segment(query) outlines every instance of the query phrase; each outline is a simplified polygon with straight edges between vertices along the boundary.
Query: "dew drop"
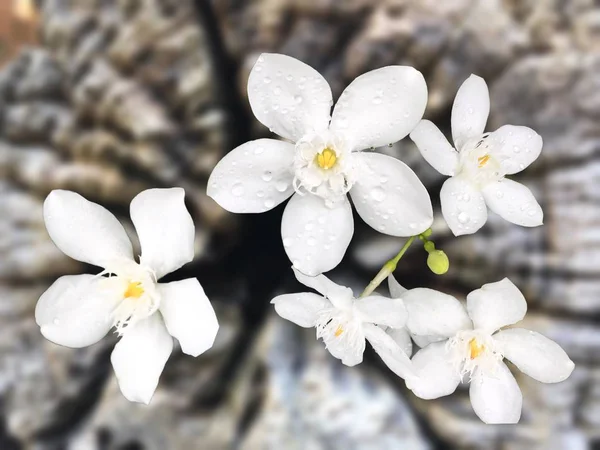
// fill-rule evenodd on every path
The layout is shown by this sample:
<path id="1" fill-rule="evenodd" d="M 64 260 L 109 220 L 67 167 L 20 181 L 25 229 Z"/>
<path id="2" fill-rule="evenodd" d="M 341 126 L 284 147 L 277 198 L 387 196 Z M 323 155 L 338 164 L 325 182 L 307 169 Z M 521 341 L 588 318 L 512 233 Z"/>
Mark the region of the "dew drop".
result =
<path id="1" fill-rule="evenodd" d="M 273 91 L 274 94 L 276 95 L 280 95 L 282 91 L 280 87 L 275 87 Z"/>
<path id="2" fill-rule="evenodd" d="M 231 189 L 232 195 L 234 195 L 235 197 L 239 197 L 243 195 L 245 191 L 243 186 L 239 183 L 237 183 L 232 186 L 232 191 Z"/>
<path id="3" fill-rule="evenodd" d="M 469 221 L 469 217 L 465 212 L 461 212 L 458 216 L 458 220 L 461 224 L 465 224 Z"/>
<path id="4" fill-rule="evenodd" d="M 264 77 L 263 80 L 264 83 L 267 84 L 268 84 L 272 81 L 270 77 Z"/>
<path id="5" fill-rule="evenodd" d="M 295 239 L 287 237 L 289 238 L 283 238 L 283 244 L 285 247 L 289 247 L 293 245 Z"/>
<path id="6" fill-rule="evenodd" d="M 260 198 L 264 197 L 265 194 L 264 191 L 260 190 L 262 191 L 257 191 L 257 194 L 256 195 Z"/>
<path id="7" fill-rule="evenodd" d="M 521 147 L 515 146 L 513 148 L 514 153 L 520 153 L 521 149 L 519 148 Z"/>
<path id="8" fill-rule="evenodd" d="M 263 181 L 268 182 L 272 180 L 273 176 L 272 177 L 272 172 L 268 171 L 265 171 L 262 176 Z"/>
<path id="9" fill-rule="evenodd" d="M 275 204 L 274 200 L 271 198 L 267 198 L 264 202 L 264 206 L 268 208 L 273 208 Z"/>
<path id="10" fill-rule="evenodd" d="M 277 191 L 282 192 L 284 192 L 287 188 L 288 187 L 288 183 L 284 181 L 278 181 L 275 186 Z"/>
<path id="11" fill-rule="evenodd" d="M 254 150 L 254 154 L 256 155 L 261 154 L 264 152 L 264 147 L 258 147 Z"/>
<path id="12" fill-rule="evenodd" d="M 286 78 L 286 80 L 291 82 L 292 80 L 293 82 L 293 76 L 291 75 L 287 75 Z"/>
<path id="13" fill-rule="evenodd" d="M 373 98 L 372 102 L 375 104 L 381 104 L 383 100 L 382 97 L 377 96 Z"/>
<path id="14" fill-rule="evenodd" d="M 303 97 L 299 95 L 298 95 L 294 97 L 295 102 L 298 104 L 302 103 L 303 101 Z"/>
<path id="15" fill-rule="evenodd" d="M 374 201 L 381 202 L 386 199 L 386 194 L 382 188 L 376 187 L 377 188 L 372 189 L 370 193 L 370 194 Z"/>
<path id="16" fill-rule="evenodd" d="M 497 191 L 496 193 L 496 197 L 499 199 L 503 198 L 504 197 L 504 193 L 501 191 Z"/>
<path id="17" fill-rule="evenodd" d="M 308 222 L 309 223 L 306 223 L 304 228 L 306 229 L 304 230 L 310 231 L 314 229 L 314 224 L 312 222 Z"/>
<path id="18" fill-rule="evenodd" d="M 315 246 L 317 241 L 316 240 L 315 238 L 310 238 L 307 240 L 307 244 L 310 246 Z"/>

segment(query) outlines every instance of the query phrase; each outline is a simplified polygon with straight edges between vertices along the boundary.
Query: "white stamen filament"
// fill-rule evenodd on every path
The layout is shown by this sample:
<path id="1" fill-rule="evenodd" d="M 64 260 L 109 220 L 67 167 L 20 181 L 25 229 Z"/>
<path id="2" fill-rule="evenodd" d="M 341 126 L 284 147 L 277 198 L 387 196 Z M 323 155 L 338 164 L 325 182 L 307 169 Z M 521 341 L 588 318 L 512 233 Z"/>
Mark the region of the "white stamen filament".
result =
<path id="1" fill-rule="evenodd" d="M 491 335 L 489 333 L 479 330 L 466 330 L 458 333 L 446 342 L 446 351 L 449 352 L 454 365 L 462 378 L 468 373 L 470 381 L 479 373 L 493 374 L 503 358 L 503 356 Z"/>
<path id="2" fill-rule="evenodd" d="M 111 264 L 110 270 L 105 270 L 102 274 L 109 273 L 110 289 L 115 290 L 120 299 L 112 314 L 117 334 L 122 335 L 128 327 L 148 317 L 157 311 L 160 305 L 160 296 L 156 288 L 156 276 L 152 270 L 131 261 L 121 261 Z"/>
<path id="3" fill-rule="evenodd" d="M 337 308 L 332 308 L 321 311 L 318 318 L 316 328 L 317 339 L 322 339 L 327 348 L 332 344 L 343 345 L 353 352 L 358 351 L 364 343 L 364 335 L 362 332 L 361 321 L 354 316 L 352 310 L 341 310 Z"/>

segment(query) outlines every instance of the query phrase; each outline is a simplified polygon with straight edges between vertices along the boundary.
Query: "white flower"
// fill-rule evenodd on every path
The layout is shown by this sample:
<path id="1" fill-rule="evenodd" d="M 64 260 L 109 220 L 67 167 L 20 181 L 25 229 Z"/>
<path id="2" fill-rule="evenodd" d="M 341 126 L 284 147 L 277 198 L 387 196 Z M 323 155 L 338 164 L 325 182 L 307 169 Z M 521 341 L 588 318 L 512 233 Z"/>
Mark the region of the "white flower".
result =
<path id="1" fill-rule="evenodd" d="M 408 312 L 407 327 L 412 335 L 428 337 L 431 343 L 417 352 L 412 359 L 416 376 L 406 380 L 406 384 L 419 398 L 432 399 L 452 394 L 466 374 L 470 381 L 470 399 L 476 414 L 488 424 L 517 423 L 521 415 L 522 395 L 514 377 L 503 361 L 505 357 L 524 373 L 541 382 L 554 383 L 565 380 L 572 372 L 574 365 L 562 348 L 556 343 L 538 333 L 520 328 L 513 328 L 497 331 L 501 328 L 519 322 L 525 315 L 528 306 L 523 296 L 516 286 L 506 278 L 501 281 L 485 285 L 467 295 L 467 309 L 454 297 L 430 289 L 420 288 L 407 291 L 401 295 Z"/>
<path id="2" fill-rule="evenodd" d="M 542 138 L 529 127 L 506 125 L 491 133 L 483 133 L 490 109 L 489 93 L 485 80 L 472 74 L 459 89 L 453 105 L 451 120 L 454 149 L 438 128 L 431 121 L 424 120 L 409 134 L 426 160 L 440 173 L 451 176 L 443 185 L 440 194 L 442 213 L 449 227 L 456 236 L 474 233 L 484 225 L 487 219 L 487 207 L 508 221 L 523 226 L 530 227 L 542 225 L 543 212 L 530 190 L 521 184 L 504 177 L 520 172 L 539 157 L 542 147 Z"/>
<path id="3" fill-rule="evenodd" d="M 410 359 L 403 350 L 382 327 L 403 328 L 406 321 L 406 310 L 401 300 L 375 296 L 355 299 L 350 288 L 340 286 L 321 275 L 314 277 L 307 276 L 294 269 L 297 278 L 300 282 L 322 294 L 302 293 L 280 295 L 272 300 L 276 311 L 281 317 L 305 328 L 315 327 L 317 331 L 317 339 L 322 339 L 330 353 L 348 366 L 353 366 L 362 362 L 365 345 L 365 339 L 369 341 L 375 350 L 392 371 L 402 378 L 413 375 Z"/>
<path id="4" fill-rule="evenodd" d="M 352 213 L 346 193 L 350 194 L 359 215 L 374 229 L 395 236 L 409 236 L 421 233 L 429 227 L 433 218 L 432 206 L 428 193 L 413 171 L 399 160 L 379 153 L 361 153 L 364 149 L 386 145 L 402 139 L 413 129 L 422 116 L 427 102 L 427 88 L 422 74 L 409 66 L 390 66 L 369 72 L 355 79 L 341 95 L 330 120 L 332 93 L 327 81 L 311 67 L 291 57 L 277 54 L 262 54 L 251 71 L 248 82 L 249 101 L 255 117 L 273 132 L 293 143 L 269 139 L 260 139 L 243 144 L 232 151 L 217 164 L 208 182 L 208 195 L 229 211 L 239 213 L 258 213 L 270 210 L 294 194 L 283 213 L 282 236 L 286 252 L 295 267 L 310 275 L 326 272 L 339 264 L 350 242 L 354 229 Z"/>
<path id="5" fill-rule="evenodd" d="M 182 188 L 145 190 L 132 200 L 130 208 L 131 218 L 137 232 L 142 249 L 140 263 L 135 262 L 131 243 L 123 227 L 109 211 L 71 191 L 56 190 L 51 192 L 44 203 L 44 217 L 48 233 L 58 248 L 73 259 L 104 268 L 100 275 L 70 275 L 59 278 L 41 297 L 36 307 L 35 317 L 43 335 L 56 344 L 76 348 L 92 345 L 104 337 L 113 326 L 122 337 L 112 352 L 111 360 L 122 392 L 129 401 L 149 403 L 173 346 L 172 336 L 178 340 L 184 353 L 197 356 L 212 347 L 218 328 L 216 314 L 197 279 L 188 279 L 167 283 L 157 283 L 157 280 L 192 260 L 194 256 L 194 223 L 184 204 L 184 192 Z"/>

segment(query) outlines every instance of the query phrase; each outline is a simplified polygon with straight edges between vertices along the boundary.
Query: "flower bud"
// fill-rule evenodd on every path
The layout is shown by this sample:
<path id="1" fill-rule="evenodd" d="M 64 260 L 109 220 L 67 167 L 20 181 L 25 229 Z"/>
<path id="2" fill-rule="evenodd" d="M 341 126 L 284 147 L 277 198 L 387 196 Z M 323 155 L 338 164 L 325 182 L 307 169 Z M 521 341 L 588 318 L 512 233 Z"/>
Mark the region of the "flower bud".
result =
<path id="1" fill-rule="evenodd" d="M 436 274 L 439 275 L 445 274 L 449 268 L 449 260 L 447 256 L 444 251 L 440 250 L 434 250 L 429 253 L 427 260 L 427 264 L 431 271 Z"/>

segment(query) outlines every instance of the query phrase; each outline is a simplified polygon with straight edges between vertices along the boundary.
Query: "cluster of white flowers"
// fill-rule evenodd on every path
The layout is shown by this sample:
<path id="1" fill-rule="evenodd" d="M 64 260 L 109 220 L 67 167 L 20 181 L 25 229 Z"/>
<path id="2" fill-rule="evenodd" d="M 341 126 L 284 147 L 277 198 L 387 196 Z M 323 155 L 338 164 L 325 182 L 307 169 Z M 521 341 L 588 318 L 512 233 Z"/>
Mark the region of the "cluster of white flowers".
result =
<path id="1" fill-rule="evenodd" d="M 263 213 L 291 198 L 283 213 L 281 231 L 283 244 L 298 281 L 320 293 L 283 294 L 271 300 L 278 315 L 303 327 L 313 327 L 332 355 L 350 367 L 361 363 L 367 340 L 385 363 L 418 396 L 428 400 L 453 393 L 461 381 L 471 381 L 470 394 L 475 413 L 486 423 L 515 423 L 520 419 L 522 396 L 514 378 L 502 359 L 506 358 L 531 377 L 546 383 L 563 381 L 575 366 L 559 345 L 535 332 L 516 328 L 498 330 L 522 320 L 527 308 L 523 295 L 508 279 L 489 284 L 467 295 L 466 306 L 453 297 L 427 288 L 403 289 L 391 275 L 407 247 L 418 237 L 429 254 L 428 265 L 438 275 L 448 271 L 448 257 L 430 240 L 433 209 L 429 194 L 414 172 L 398 159 L 369 150 L 396 142 L 410 135 L 425 159 L 442 174 L 450 176 L 440 191 L 442 214 L 455 236 L 477 232 L 487 220 L 487 207 L 509 221 L 522 226 L 541 226 L 544 213 L 528 188 L 504 177 L 521 171 L 540 155 L 543 139 L 528 127 L 504 126 L 492 133 L 483 133 L 489 112 L 489 94 L 485 80 L 473 75 L 459 88 L 452 111 L 453 148 L 438 128 L 423 118 L 427 102 L 427 87 L 422 74 L 410 66 L 389 66 L 361 75 L 344 90 L 332 111 L 332 91 L 324 78 L 308 65 L 286 55 L 262 54 L 251 71 L 248 82 L 249 103 L 256 118 L 284 140 L 258 139 L 235 148 L 217 164 L 208 182 L 208 194 L 224 208 L 235 213 Z M 123 394 L 132 401 L 149 402 L 173 346 L 171 336 L 178 339 L 184 352 L 195 357 L 212 346 L 218 327 L 216 316 L 199 283 L 193 279 L 159 285 L 157 280 L 193 259 L 194 226 L 183 202 L 183 189 L 145 190 L 131 202 L 131 215 L 143 249 L 139 264 L 133 258 L 131 245 L 122 226 L 108 211 L 72 192 L 54 190 L 44 204 L 44 216 L 50 236 L 63 252 L 75 259 L 105 268 L 99 275 L 62 276 L 42 295 L 35 314 L 45 338 L 62 345 L 79 348 L 97 342 L 114 326 L 122 337 L 112 354 L 112 362 Z M 348 193 L 359 216 L 372 228 L 389 235 L 410 238 L 394 259 L 388 261 L 358 299 L 348 287 L 339 286 L 321 274 L 339 265 L 355 232 Z M 375 289 L 388 277 L 391 297 L 378 295 Z M 413 341 L 420 349 L 413 356 Z"/>

